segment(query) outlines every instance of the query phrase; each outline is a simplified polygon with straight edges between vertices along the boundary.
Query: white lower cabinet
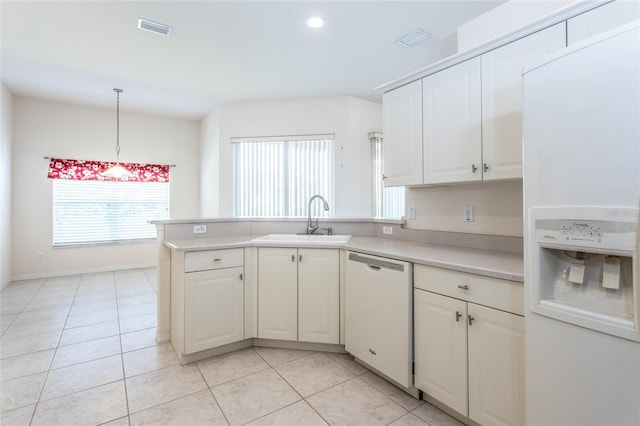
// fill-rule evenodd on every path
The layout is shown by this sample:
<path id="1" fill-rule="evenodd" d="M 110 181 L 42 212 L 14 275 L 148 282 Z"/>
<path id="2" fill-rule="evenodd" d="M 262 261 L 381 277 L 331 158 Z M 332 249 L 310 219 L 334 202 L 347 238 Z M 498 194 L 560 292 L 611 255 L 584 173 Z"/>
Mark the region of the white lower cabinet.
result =
<path id="1" fill-rule="evenodd" d="M 524 425 L 524 317 L 474 304 L 468 303 L 468 313 L 469 325 L 468 329 L 469 375 L 469 418 L 482 425 Z"/>
<path id="2" fill-rule="evenodd" d="M 415 386 L 419 389 L 458 412 L 467 416 L 467 303 L 456 299 L 421 290 L 414 289 L 414 328 Z"/>
<path id="3" fill-rule="evenodd" d="M 297 340 L 297 295 L 298 291 L 297 284 L 297 250 L 289 248 L 258 248 L 258 337 L 265 339 L 290 340 Z"/>
<path id="4" fill-rule="evenodd" d="M 185 312 L 185 353 L 193 353 L 242 340 L 244 336 L 244 304 L 243 267 L 189 273 L 185 276 L 185 305 L 189 307 Z"/>
<path id="5" fill-rule="evenodd" d="M 184 356 L 243 340 L 244 336 L 244 248 L 233 249 L 211 250 L 188 252 L 173 250 L 171 261 L 171 340 L 182 361 Z"/>
<path id="6" fill-rule="evenodd" d="M 414 284 L 414 304 L 415 386 L 430 396 L 481 425 L 524 425 L 524 319 L 522 315 L 522 284 L 463 273 L 416 265 Z M 501 310 L 492 308 L 492 300 Z"/>
<path id="7" fill-rule="evenodd" d="M 258 338 L 334 344 L 339 344 L 339 249 L 259 248 L 258 259 Z"/>

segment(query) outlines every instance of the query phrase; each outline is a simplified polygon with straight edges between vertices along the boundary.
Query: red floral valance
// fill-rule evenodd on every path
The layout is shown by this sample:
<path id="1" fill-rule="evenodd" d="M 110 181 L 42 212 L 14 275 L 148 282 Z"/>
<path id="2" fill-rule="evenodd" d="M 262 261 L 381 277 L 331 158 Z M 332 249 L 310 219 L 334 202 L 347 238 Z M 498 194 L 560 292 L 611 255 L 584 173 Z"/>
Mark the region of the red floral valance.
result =
<path id="1" fill-rule="evenodd" d="M 117 181 L 142 182 L 169 182 L 169 165 L 146 164 L 136 163 L 119 163 L 124 167 L 131 172 L 134 176 L 120 178 L 120 179 L 102 175 L 116 163 L 110 162 L 90 161 L 51 158 L 48 173 L 48 178 L 53 179 L 82 180 Z"/>

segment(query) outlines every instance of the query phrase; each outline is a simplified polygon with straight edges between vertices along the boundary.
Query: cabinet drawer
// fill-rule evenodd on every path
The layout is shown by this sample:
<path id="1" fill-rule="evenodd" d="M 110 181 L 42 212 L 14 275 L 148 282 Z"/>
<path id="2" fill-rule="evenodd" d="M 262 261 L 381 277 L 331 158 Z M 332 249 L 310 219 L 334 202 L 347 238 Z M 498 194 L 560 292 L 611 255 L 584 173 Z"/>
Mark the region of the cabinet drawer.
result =
<path id="1" fill-rule="evenodd" d="M 414 265 L 414 287 L 478 304 L 517 314 L 524 315 L 524 303 L 523 284 L 521 283 L 482 276 L 421 265 Z"/>
<path id="2" fill-rule="evenodd" d="M 185 253 L 185 272 L 189 272 L 227 268 L 243 266 L 244 256 L 244 251 L 241 247 L 236 249 L 211 250 L 190 252 Z"/>

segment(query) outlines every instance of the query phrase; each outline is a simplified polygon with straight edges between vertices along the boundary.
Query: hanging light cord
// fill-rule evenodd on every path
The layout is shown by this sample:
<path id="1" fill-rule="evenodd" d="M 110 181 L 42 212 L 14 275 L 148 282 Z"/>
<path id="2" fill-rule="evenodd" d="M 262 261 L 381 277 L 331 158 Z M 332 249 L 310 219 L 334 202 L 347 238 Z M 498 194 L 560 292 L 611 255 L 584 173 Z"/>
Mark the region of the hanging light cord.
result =
<path id="1" fill-rule="evenodd" d="M 116 164 L 119 164 L 119 155 L 120 151 L 119 138 L 119 98 L 120 94 L 123 90 L 122 89 L 114 88 L 114 92 L 116 92 L 117 96 L 117 124 L 116 155 Z"/>

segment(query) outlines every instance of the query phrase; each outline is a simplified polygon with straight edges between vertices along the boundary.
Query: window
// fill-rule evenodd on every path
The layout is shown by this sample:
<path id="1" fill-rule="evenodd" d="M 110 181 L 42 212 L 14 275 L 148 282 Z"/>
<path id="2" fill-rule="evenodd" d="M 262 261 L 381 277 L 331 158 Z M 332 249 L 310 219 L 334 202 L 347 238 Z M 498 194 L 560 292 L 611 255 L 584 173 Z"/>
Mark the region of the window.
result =
<path id="1" fill-rule="evenodd" d="M 377 132 L 373 132 L 368 135 L 372 143 L 373 177 L 374 217 L 399 219 L 405 215 L 405 187 L 384 187 L 383 172 L 384 168 L 383 151 L 383 140 L 382 133 Z"/>
<path id="2" fill-rule="evenodd" d="M 169 183 L 145 182 L 120 182 L 64 180 L 58 179 L 53 181 L 53 246 L 60 246 L 113 243 L 118 242 L 156 239 L 156 227 L 147 221 L 169 218 Z"/>
<path id="3" fill-rule="evenodd" d="M 334 150 L 333 135 L 316 135 L 312 136 L 297 136 L 254 138 L 232 138 L 234 157 L 234 216 L 257 217 L 299 217 L 307 215 L 307 202 L 314 194 L 322 195 L 333 208 L 334 204 Z M 333 216 L 334 208 L 327 211 L 321 209 L 321 203 L 314 203 L 312 214 L 316 216 Z"/>
<path id="4" fill-rule="evenodd" d="M 156 238 L 156 227 L 147 221 L 152 220 L 169 219 L 169 166 L 152 164 L 122 163 L 133 175 L 121 179 L 105 176 L 105 171 L 114 164 L 105 162 L 59 159 L 51 159 L 48 176 L 53 182 L 53 247 L 80 245 L 87 245 L 150 240 Z"/>

